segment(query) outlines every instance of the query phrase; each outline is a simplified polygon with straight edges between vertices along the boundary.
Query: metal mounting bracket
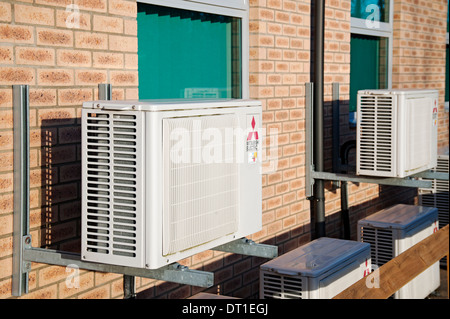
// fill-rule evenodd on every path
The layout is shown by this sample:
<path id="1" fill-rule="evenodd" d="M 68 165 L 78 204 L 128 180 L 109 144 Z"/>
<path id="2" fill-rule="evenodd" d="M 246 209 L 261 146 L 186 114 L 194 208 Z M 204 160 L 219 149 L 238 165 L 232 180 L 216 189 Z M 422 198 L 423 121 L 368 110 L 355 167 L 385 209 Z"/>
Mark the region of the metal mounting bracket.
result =
<path id="1" fill-rule="evenodd" d="M 212 249 L 214 250 L 233 253 L 259 257 L 268 258 L 272 259 L 278 256 L 278 247 L 270 245 L 262 244 L 258 244 L 253 241 L 246 238 L 242 238 L 219 246 Z"/>
<path id="2" fill-rule="evenodd" d="M 189 269 L 189 268 L 178 263 L 174 263 L 157 269 L 152 269 L 138 268 L 123 266 L 112 265 L 82 261 L 80 254 L 54 250 L 37 248 L 24 249 L 24 260 L 31 262 L 41 263 L 82 269 L 86 270 L 121 274 L 148 278 L 202 287 L 211 287 L 214 283 L 214 274 L 210 272 Z"/>

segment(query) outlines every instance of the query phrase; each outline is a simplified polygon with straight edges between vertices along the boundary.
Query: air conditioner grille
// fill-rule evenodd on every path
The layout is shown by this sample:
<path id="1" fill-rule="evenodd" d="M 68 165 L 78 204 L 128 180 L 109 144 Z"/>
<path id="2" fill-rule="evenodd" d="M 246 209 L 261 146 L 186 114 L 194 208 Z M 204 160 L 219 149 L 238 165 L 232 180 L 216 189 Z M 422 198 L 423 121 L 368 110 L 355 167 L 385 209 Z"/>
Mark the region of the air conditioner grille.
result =
<path id="1" fill-rule="evenodd" d="M 237 231 L 238 221 L 238 164 L 235 157 L 235 142 L 232 134 L 231 138 L 227 138 L 237 125 L 236 115 L 217 115 L 209 116 L 163 119 L 164 133 L 163 152 L 164 162 L 164 190 L 163 255 L 169 255 L 219 238 Z M 182 150 L 178 147 L 182 138 L 184 140 Z"/>
<path id="2" fill-rule="evenodd" d="M 373 266 L 381 267 L 381 266 L 393 258 L 394 254 L 393 238 L 393 234 L 392 230 L 380 229 L 370 227 L 366 226 L 360 227 L 360 241 L 370 243 L 371 247 L 371 262 Z"/>
<path id="3" fill-rule="evenodd" d="M 449 180 L 440 180 L 432 179 L 432 185 L 431 189 L 419 189 L 420 196 L 419 197 L 419 204 L 425 206 L 435 207 L 438 209 L 439 229 L 449 224 Z M 438 172 L 449 173 L 449 155 L 439 155 L 437 161 L 437 166 L 432 170 Z"/>
<path id="4" fill-rule="evenodd" d="M 262 271 L 262 284 L 263 294 L 262 292 L 263 299 L 303 299 L 303 278 L 294 276 L 281 275 L 274 273 Z"/>
<path id="5" fill-rule="evenodd" d="M 87 154 L 87 160 L 86 177 L 87 181 L 85 194 L 83 194 L 88 211 L 84 212 L 88 230 L 84 234 L 85 246 L 88 252 L 93 252 L 118 257 L 136 258 L 137 254 L 138 220 L 139 208 L 137 187 L 138 181 L 142 172 L 137 163 L 141 151 L 138 146 L 138 138 L 141 128 L 138 124 L 138 115 L 123 114 L 110 112 L 99 113 L 87 113 L 86 135 L 84 143 Z"/>
<path id="6" fill-rule="evenodd" d="M 380 96 L 360 96 L 359 114 L 360 120 L 358 145 L 359 155 L 359 167 L 360 171 L 373 172 L 379 171 L 384 172 L 391 172 L 393 169 L 393 129 L 394 124 L 393 103 L 392 97 Z"/>

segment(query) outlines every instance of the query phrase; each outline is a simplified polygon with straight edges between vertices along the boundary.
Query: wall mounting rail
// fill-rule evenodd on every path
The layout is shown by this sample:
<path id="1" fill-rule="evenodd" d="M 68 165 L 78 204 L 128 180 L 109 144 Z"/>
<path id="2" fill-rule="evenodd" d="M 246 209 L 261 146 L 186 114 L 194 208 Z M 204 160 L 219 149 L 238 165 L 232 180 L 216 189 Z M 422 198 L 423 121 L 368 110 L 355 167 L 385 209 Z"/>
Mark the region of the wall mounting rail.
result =
<path id="1" fill-rule="evenodd" d="M 312 126 L 313 120 L 313 83 L 306 83 L 306 99 L 305 108 L 306 122 L 305 126 L 306 134 L 306 157 L 305 161 L 306 169 L 305 175 L 306 193 L 307 198 L 312 199 L 313 193 L 313 186 L 316 180 L 339 181 L 344 181 L 360 183 L 370 183 L 375 184 L 407 187 L 420 188 L 430 188 L 432 182 L 427 180 L 422 180 L 418 178 L 426 178 L 442 180 L 449 180 L 449 173 L 439 173 L 431 171 L 427 171 L 403 178 L 399 178 L 375 177 L 335 173 L 315 171 L 315 168 L 313 164 L 313 146 L 311 141 L 313 141 L 313 130 Z M 337 83 L 333 83 L 333 92 L 334 98 L 336 98 L 335 94 Z"/>
<path id="2" fill-rule="evenodd" d="M 13 225 L 13 258 L 12 281 L 12 296 L 20 296 L 28 293 L 28 277 L 32 262 L 53 265 L 75 267 L 86 270 L 122 274 L 126 276 L 136 276 L 208 288 L 214 284 L 214 274 L 210 272 L 190 269 L 176 262 L 158 269 L 148 269 L 88 262 L 81 260 L 81 254 L 55 250 L 32 247 L 32 242 L 29 227 L 29 91 L 28 85 L 13 85 L 14 145 L 14 194 Z M 257 243 L 244 237 L 214 248 L 212 250 L 273 259 L 278 256 L 278 247 Z M 112 89 L 110 84 L 99 84 L 99 99 L 111 100 Z"/>

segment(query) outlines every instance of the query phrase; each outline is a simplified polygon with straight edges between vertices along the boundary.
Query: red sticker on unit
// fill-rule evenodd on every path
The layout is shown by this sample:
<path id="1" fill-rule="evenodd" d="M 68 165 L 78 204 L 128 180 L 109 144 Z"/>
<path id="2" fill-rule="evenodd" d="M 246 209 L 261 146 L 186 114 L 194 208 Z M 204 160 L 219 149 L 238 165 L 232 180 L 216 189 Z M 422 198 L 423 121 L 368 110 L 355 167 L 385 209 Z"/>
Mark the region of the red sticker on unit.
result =
<path id="1" fill-rule="evenodd" d="M 434 100 L 434 104 L 432 118 L 434 127 L 435 126 L 437 126 L 438 114 L 437 100 Z"/>
<path id="2" fill-rule="evenodd" d="M 257 128 L 257 124 L 256 119 L 259 119 L 254 115 L 250 115 L 247 117 L 251 128 L 247 136 L 246 147 L 247 154 L 248 158 L 248 163 L 256 163 L 258 156 L 258 150 L 259 138 Z"/>

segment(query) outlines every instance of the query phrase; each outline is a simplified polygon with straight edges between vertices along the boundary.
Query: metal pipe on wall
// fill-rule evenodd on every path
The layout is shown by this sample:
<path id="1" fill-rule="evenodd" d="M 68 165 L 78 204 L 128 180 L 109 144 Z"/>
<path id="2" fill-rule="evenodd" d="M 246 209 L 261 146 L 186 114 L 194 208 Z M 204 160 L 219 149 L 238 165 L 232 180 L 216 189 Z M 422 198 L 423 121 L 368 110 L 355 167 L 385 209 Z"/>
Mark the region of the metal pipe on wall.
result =
<path id="1" fill-rule="evenodd" d="M 325 4 L 324 0 L 315 1 L 314 46 L 314 89 L 313 124 L 313 154 L 315 171 L 320 172 L 324 170 L 323 137 L 323 129 L 324 73 L 324 26 Z M 325 227 L 325 213 L 324 180 L 317 179 L 314 184 L 313 207 L 315 222 L 315 237 L 317 238 L 326 236 Z"/>

